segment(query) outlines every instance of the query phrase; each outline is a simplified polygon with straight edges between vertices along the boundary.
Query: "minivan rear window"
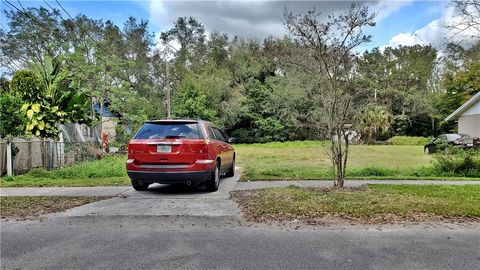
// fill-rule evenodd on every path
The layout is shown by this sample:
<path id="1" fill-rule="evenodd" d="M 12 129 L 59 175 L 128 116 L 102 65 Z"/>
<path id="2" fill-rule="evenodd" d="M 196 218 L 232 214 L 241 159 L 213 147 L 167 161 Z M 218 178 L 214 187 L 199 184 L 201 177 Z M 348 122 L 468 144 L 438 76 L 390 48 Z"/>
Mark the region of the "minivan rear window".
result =
<path id="1" fill-rule="evenodd" d="M 183 139 L 181 138 L 190 139 L 198 139 L 202 138 L 199 131 L 198 124 L 196 123 L 145 123 L 140 129 L 137 133 L 134 138 L 137 139 L 163 139 L 174 138 Z"/>

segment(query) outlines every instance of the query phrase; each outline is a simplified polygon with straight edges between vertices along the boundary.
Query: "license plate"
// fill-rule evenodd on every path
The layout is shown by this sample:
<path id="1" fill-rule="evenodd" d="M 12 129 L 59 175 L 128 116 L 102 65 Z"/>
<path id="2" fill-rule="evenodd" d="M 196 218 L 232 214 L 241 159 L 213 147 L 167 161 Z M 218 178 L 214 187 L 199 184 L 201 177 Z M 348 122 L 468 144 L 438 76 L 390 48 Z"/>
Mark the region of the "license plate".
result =
<path id="1" fill-rule="evenodd" d="M 157 152 L 171 152 L 171 145 L 157 145 Z"/>

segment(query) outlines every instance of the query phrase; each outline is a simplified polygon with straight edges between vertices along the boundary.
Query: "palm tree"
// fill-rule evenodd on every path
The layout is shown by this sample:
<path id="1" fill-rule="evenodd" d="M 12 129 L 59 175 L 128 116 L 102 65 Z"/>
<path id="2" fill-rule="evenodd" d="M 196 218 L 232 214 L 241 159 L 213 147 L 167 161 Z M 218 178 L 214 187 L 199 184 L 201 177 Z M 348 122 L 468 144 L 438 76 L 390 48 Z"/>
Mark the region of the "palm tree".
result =
<path id="1" fill-rule="evenodd" d="M 363 133 L 368 135 L 368 143 L 375 143 L 377 135 L 380 132 L 386 131 L 389 128 L 393 118 L 393 116 L 388 108 L 384 106 L 378 105 L 374 105 L 364 112 L 360 117 L 360 127 Z"/>

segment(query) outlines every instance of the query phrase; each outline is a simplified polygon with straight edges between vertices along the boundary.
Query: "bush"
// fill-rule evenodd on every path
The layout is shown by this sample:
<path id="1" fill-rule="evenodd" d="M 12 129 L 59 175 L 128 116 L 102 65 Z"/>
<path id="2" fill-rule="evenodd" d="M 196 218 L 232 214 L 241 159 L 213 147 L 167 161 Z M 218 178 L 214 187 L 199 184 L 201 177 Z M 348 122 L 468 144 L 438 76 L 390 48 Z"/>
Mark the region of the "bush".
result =
<path id="1" fill-rule="evenodd" d="M 468 177 L 480 177 L 480 150 L 476 149 L 468 150 L 464 150 L 456 148 L 450 147 L 445 150 L 445 152 L 434 154 L 434 168 L 440 173 L 450 173 L 458 175 L 462 175 Z"/>
<path id="2" fill-rule="evenodd" d="M 0 92 L 0 137 L 4 138 L 9 135 L 13 137 L 15 136 L 22 135 L 24 132 L 26 120 L 27 120 L 25 115 L 21 113 L 18 113 L 18 109 L 22 106 L 22 102 L 20 98 L 16 97 L 4 92 Z"/>
<path id="3" fill-rule="evenodd" d="M 429 138 L 424 137 L 406 136 L 395 136 L 391 138 L 387 141 L 388 143 L 395 145 L 424 145 L 430 142 L 431 139 Z"/>

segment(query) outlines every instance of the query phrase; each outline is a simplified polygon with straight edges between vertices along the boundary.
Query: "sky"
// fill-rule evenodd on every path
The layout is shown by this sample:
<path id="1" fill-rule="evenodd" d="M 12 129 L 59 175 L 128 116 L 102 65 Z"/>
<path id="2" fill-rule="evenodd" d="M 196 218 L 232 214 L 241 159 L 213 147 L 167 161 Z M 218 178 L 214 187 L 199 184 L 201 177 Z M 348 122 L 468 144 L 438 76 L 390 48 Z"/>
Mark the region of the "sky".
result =
<path id="1" fill-rule="evenodd" d="M 157 37 L 160 32 L 171 28 L 176 18 L 183 16 L 193 16 L 205 25 L 207 32 L 218 31 L 227 33 L 231 36 L 238 36 L 262 39 L 269 36 L 280 37 L 286 34 L 285 28 L 282 23 L 282 18 L 285 8 L 296 13 L 302 13 L 313 8 L 325 15 L 341 12 L 349 8 L 352 3 L 347 1 L 278 1 L 268 0 L 252 1 L 248 0 L 188 1 L 163 1 L 159 0 L 143 1 L 82 1 L 68 0 L 59 2 L 71 16 L 81 13 L 95 19 L 111 20 L 120 27 L 131 16 L 149 21 L 151 30 Z M 373 35 L 371 43 L 362 46 L 359 50 L 366 50 L 376 47 L 422 44 L 430 44 L 440 49 L 444 46 L 444 41 L 449 32 L 442 25 L 456 19 L 454 13 L 448 1 L 380 0 L 375 1 L 356 1 L 357 4 L 368 4 L 371 10 L 377 13 L 377 26 L 365 29 L 365 33 Z M 43 0 L 28 1 L 20 0 L 8 0 L 18 7 L 20 2 L 24 7 L 35 6 L 47 6 Z M 55 8 L 61 8 L 54 0 L 44 0 L 51 6 Z M 2 13 L 0 20 L 2 28 L 7 28 L 7 22 Z M 1 9 L 13 9 L 3 0 L 1 0 Z M 64 17 L 69 16 L 62 10 Z"/>

